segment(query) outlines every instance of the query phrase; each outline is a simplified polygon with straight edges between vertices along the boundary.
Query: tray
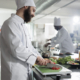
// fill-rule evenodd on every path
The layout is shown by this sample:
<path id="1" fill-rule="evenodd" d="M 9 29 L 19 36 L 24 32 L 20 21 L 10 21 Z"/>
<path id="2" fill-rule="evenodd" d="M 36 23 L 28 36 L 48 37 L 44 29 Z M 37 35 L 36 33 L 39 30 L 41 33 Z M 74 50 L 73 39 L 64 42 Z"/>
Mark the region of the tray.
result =
<path id="1" fill-rule="evenodd" d="M 77 65 L 66 63 L 72 67 L 80 67 L 80 63 L 79 61 L 75 61 L 73 62 L 79 63 L 79 65 L 75 64 Z"/>

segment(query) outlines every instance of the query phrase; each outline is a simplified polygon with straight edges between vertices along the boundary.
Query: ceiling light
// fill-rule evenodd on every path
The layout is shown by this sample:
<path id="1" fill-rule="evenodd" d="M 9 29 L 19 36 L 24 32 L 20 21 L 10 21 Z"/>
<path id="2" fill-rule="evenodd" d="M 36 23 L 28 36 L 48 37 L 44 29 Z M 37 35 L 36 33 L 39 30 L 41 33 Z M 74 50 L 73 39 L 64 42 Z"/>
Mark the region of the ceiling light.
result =
<path id="1" fill-rule="evenodd" d="M 74 18 L 73 16 L 73 21 L 74 23 L 78 23 L 80 19 L 79 16 L 75 16 Z"/>

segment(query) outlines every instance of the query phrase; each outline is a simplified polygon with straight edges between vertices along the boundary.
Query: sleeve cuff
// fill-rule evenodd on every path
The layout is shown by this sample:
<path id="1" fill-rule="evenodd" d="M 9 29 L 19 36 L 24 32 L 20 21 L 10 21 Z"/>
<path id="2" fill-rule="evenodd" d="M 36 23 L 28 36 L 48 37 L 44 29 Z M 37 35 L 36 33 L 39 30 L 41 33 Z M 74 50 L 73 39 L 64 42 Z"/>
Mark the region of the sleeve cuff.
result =
<path id="1" fill-rule="evenodd" d="M 27 61 L 27 63 L 32 64 L 30 65 L 34 65 L 36 61 L 37 57 L 38 56 L 32 55 L 32 57 L 31 55 Z"/>

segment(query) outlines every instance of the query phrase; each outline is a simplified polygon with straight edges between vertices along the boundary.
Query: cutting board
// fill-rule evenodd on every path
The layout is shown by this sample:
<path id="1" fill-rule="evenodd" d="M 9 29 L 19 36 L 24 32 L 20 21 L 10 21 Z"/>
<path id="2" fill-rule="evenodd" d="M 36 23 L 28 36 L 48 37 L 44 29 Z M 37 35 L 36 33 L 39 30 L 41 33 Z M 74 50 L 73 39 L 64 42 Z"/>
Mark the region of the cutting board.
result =
<path id="1" fill-rule="evenodd" d="M 62 70 L 62 68 L 58 70 L 53 70 L 42 66 L 42 67 L 37 65 L 35 66 L 38 70 L 39 68 L 39 72 L 40 71 L 43 73 L 47 73 L 54 72 L 58 72 Z"/>
<path id="2" fill-rule="evenodd" d="M 54 70 L 47 68 L 46 68 L 42 66 L 43 67 L 36 65 L 35 64 L 35 69 L 43 75 L 51 75 L 60 74 L 64 74 L 71 73 L 71 70 L 68 69 L 61 66 L 62 68 L 58 70 Z"/>

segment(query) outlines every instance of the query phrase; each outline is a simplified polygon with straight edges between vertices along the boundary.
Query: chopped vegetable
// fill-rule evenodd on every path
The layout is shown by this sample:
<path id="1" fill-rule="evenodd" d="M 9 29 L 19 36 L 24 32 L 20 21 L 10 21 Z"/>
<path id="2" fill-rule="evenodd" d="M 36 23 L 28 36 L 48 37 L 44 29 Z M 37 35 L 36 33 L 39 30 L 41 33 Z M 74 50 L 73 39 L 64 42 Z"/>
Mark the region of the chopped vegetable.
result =
<path id="1" fill-rule="evenodd" d="M 59 70 L 61 68 L 53 67 L 52 70 Z"/>

